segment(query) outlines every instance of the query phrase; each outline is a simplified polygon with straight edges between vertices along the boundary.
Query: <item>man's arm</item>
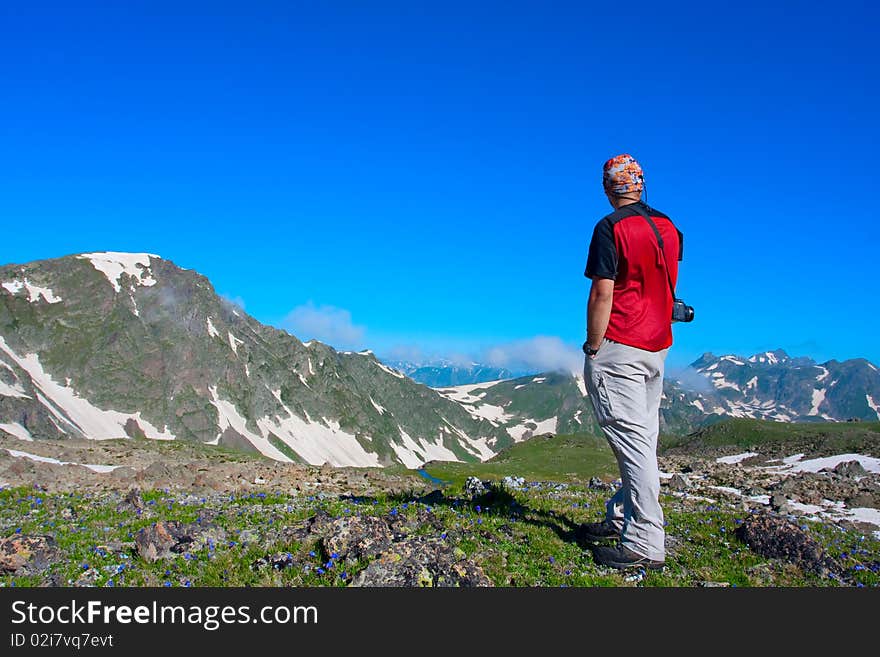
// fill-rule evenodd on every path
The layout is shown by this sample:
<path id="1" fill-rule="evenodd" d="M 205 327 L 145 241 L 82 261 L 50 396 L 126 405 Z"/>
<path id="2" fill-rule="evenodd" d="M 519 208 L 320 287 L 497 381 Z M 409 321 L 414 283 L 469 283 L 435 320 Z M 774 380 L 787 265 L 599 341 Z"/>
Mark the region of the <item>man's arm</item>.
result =
<path id="1" fill-rule="evenodd" d="M 609 322 L 612 305 L 615 280 L 594 276 L 589 295 L 587 310 L 588 345 L 593 349 L 598 349 L 602 342 Z"/>

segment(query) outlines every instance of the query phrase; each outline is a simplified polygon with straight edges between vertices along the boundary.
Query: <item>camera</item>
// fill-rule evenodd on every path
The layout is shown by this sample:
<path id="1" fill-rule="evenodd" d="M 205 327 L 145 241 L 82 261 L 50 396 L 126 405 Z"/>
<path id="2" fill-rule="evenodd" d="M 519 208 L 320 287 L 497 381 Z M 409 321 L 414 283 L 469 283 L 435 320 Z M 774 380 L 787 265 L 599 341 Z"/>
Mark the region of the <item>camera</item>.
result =
<path id="1" fill-rule="evenodd" d="M 673 303 L 672 312 L 672 322 L 691 322 L 694 318 L 694 307 L 687 305 L 682 299 L 675 298 Z"/>

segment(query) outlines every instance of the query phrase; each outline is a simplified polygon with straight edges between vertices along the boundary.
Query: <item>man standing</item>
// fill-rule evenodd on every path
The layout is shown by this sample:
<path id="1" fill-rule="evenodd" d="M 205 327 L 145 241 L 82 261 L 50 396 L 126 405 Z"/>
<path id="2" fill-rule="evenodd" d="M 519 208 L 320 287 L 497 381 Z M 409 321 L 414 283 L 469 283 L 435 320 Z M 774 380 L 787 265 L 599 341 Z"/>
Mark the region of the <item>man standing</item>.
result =
<path id="1" fill-rule="evenodd" d="M 584 345 L 586 386 L 598 421 L 616 457 L 623 485 L 607 503 L 605 521 L 583 525 L 582 532 L 592 542 L 620 538 L 619 546 L 594 547 L 595 562 L 620 569 L 640 566 L 651 569 L 663 568 L 665 560 L 664 516 L 659 501 L 660 485 L 656 451 L 659 431 L 659 414 L 665 358 L 672 341 L 671 321 L 674 289 L 681 257 L 682 236 L 669 218 L 641 201 L 644 179 L 642 168 L 632 156 L 624 154 L 608 159 L 603 168 L 603 187 L 614 211 L 598 222 L 592 235 L 585 275 L 592 280 L 587 313 L 588 338 Z"/>

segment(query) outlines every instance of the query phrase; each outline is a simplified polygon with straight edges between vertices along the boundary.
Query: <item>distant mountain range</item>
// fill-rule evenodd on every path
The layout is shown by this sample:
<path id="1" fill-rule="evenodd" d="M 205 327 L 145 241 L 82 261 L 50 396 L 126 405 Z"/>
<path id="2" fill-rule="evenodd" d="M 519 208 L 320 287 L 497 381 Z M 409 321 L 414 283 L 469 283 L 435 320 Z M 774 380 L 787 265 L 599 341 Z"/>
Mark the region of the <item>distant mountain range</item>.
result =
<path id="1" fill-rule="evenodd" d="M 259 452 L 274 459 L 342 466 L 420 465 L 427 461 L 487 459 L 504 448 L 540 433 L 598 433 L 581 375 L 560 373 L 523 374 L 477 364 L 431 363 L 383 363 L 371 352 L 341 352 L 317 341 L 304 343 L 286 332 L 262 324 L 216 294 L 208 278 L 154 255 L 100 252 L 0 267 L 0 431 L 25 441 L 63 438 L 186 440 Z M 747 357 L 702 355 L 681 378 L 666 380 L 660 423 L 666 433 L 686 433 L 726 417 L 747 417 L 786 421 L 834 421 L 880 418 L 880 371 L 865 359 L 818 363 L 776 351 Z"/>
<path id="2" fill-rule="evenodd" d="M 876 366 L 866 360 L 830 361 L 820 364 L 806 357 L 791 358 L 782 349 L 746 357 L 705 354 L 680 376 L 666 378 L 661 406 L 661 428 L 665 433 L 684 434 L 727 417 L 742 417 L 790 422 L 865 420 L 880 420 L 880 374 Z M 473 416 L 485 419 L 504 429 L 517 441 L 545 432 L 557 433 L 594 432 L 598 431 L 589 401 L 586 397 L 583 379 L 579 374 L 540 373 L 503 381 L 475 382 L 457 386 L 440 386 L 438 391 L 451 400 L 459 402 Z"/>
<path id="3" fill-rule="evenodd" d="M 383 359 L 386 364 L 402 372 L 414 380 L 427 386 L 436 388 L 441 387 L 455 386 L 514 378 L 527 375 L 532 372 L 495 367 L 474 362 L 468 364 L 456 363 L 442 359 L 419 363 L 408 361 L 391 360 Z"/>

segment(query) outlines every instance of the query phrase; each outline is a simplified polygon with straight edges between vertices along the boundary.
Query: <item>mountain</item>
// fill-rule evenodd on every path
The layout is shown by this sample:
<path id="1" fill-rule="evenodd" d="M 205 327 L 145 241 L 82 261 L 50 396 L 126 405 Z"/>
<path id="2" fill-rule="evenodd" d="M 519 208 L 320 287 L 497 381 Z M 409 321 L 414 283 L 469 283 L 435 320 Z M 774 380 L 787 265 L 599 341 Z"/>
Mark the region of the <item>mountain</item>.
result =
<path id="1" fill-rule="evenodd" d="M 880 371 L 864 358 L 839 362 L 834 360 L 819 364 L 806 357 L 792 358 L 780 349 L 746 358 L 732 355 L 717 357 L 707 352 L 684 372 L 666 377 L 660 413 L 661 432 L 668 434 L 686 434 L 726 417 L 762 419 L 786 422 L 864 420 L 880 420 Z M 598 431 L 581 374 L 544 373 L 503 381 L 437 388 L 442 395 L 458 403 L 475 418 L 485 419 L 504 430 L 517 442 L 535 435 L 548 432 L 561 434 Z"/>
<path id="2" fill-rule="evenodd" d="M 425 385 L 435 388 L 481 383 L 513 378 L 527 374 L 527 373 L 475 363 L 471 363 L 466 365 L 453 363 L 447 360 L 439 360 L 423 363 L 416 363 L 408 361 L 382 360 L 389 366 L 402 372 L 414 380 Z"/>
<path id="3" fill-rule="evenodd" d="M 0 268 L 0 430 L 24 440 L 75 437 L 103 439 L 124 437 L 191 441 L 256 451 L 275 459 L 342 466 L 374 466 L 400 463 L 412 468 L 430 460 L 476 460 L 490 456 L 513 442 L 509 435 L 485 419 L 475 418 L 458 404 L 378 361 L 372 353 L 339 352 L 320 342 L 303 343 L 288 333 L 262 324 L 216 294 L 208 278 L 152 254 L 106 252 L 75 255 Z"/>
<path id="4" fill-rule="evenodd" d="M 582 376 L 551 372 L 536 376 L 532 375 L 515 379 L 452 387 L 438 388 L 439 392 L 447 398 L 460 404 L 472 417 L 486 420 L 505 431 L 513 440 L 518 442 L 543 433 L 596 433 L 598 430 Z"/>
<path id="5" fill-rule="evenodd" d="M 717 357 L 708 353 L 690 365 L 692 369 L 711 385 L 689 402 L 705 413 L 727 416 L 786 421 L 813 421 L 880 420 L 880 370 L 866 359 L 854 359 L 841 362 L 832 360 L 820 364 L 807 357 L 791 357 L 780 349 L 745 358 L 733 355 Z"/>

